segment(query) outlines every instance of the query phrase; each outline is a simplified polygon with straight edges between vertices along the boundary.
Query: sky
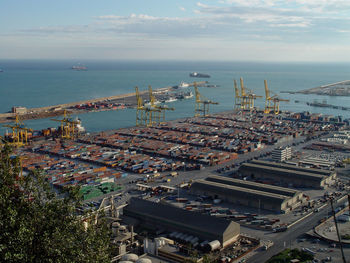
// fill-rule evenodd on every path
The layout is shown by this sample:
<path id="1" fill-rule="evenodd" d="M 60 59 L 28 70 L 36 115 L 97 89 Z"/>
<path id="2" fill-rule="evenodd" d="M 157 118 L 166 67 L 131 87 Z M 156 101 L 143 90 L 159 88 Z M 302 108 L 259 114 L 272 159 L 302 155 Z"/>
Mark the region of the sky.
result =
<path id="1" fill-rule="evenodd" d="M 101 59 L 124 60 L 186 60 L 247 61 L 308 62 L 348 62 L 350 58 L 350 0 L 176 0 L 24 0 L 0 0 L 0 59 Z"/>

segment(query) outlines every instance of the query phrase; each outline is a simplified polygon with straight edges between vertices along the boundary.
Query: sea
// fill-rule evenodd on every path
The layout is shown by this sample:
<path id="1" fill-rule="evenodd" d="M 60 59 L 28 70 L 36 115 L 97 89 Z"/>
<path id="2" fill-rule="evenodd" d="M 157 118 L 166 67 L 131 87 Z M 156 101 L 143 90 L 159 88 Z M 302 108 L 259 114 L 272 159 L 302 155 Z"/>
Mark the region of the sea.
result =
<path id="1" fill-rule="evenodd" d="M 219 102 L 219 105 L 212 105 L 210 109 L 211 113 L 233 110 L 234 101 L 234 90 L 233 79 L 238 81 L 242 77 L 247 88 L 264 97 L 256 101 L 256 107 L 263 108 L 265 101 L 264 81 L 266 78 L 270 90 L 282 98 L 291 100 L 287 102 L 281 102 L 280 109 L 296 112 L 304 111 L 341 116 L 345 118 L 350 118 L 350 111 L 307 106 L 306 102 L 321 102 L 341 106 L 350 106 L 350 97 L 339 97 L 282 93 L 286 91 L 296 91 L 316 87 L 327 84 L 350 79 L 350 63 L 278 63 L 244 62 L 192 61 L 109 61 L 95 60 L 91 61 L 55 60 L 0 60 L 0 88 L 0 113 L 9 112 L 13 106 L 23 106 L 28 108 L 46 106 L 134 92 L 134 87 L 138 86 L 141 91 L 146 90 L 149 84 L 154 89 L 178 85 L 182 82 L 191 82 L 203 80 L 208 80 L 210 84 L 217 85 L 215 88 L 201 87 L 199 92 L 208 99 Z M 122 110 L 86 113 L 72 116 L 79 117 L 88 132 L 95 132 L 135 126 L 136 109 L 126 109 Z M 166 119 L 171 120 L 193 116 L 195 102 L 194 98 L 167 103 L 167 105 L 176 109 L 166 113 Z M 23 121 L 25 125 L 36 130 L 52 127 L 56 127 L 58 123 L 47 118 L 45 119 Z M 192 72 L 206 73 L 210 75 L 210 79 L 191 78 L 188 74 Z M 70 69 L 79 63 L 87 67 L 87 71 L 77 71 Z M 0 124 L 0 135 L 5 133 L 7 128 Z"/>

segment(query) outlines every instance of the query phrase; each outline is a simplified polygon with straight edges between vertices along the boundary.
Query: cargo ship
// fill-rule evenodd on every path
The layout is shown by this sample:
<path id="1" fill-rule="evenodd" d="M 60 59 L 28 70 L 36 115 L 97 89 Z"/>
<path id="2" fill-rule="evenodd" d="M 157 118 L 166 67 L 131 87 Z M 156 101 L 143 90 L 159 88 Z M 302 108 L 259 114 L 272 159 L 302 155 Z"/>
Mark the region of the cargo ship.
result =
<path id="1" fill-rule="evenodd" d="M 72 66 L 73 71 L 74 70 L 81 71 L 87 70 L 87 67 L 82 65 L 78 65 L 80 64 Z"/>
<path id="2" fill-rule="evenodd" d="M 202 73 L 194 72 L 193 72 L 188 75 L 191 77 L 206 78 L 210 78 L 210 75 Z"/>

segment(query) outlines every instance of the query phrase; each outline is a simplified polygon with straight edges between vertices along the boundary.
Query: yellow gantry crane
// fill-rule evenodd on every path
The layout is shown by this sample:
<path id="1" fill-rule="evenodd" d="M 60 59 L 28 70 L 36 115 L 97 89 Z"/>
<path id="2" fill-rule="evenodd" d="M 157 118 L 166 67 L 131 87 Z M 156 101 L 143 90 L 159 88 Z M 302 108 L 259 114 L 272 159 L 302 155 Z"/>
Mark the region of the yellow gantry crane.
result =
<path id="1" fill-rule="evenodd" d="M 15 146 L 15 147 L 19 147 L 27 144 L 28 142 L 28 132 L 32 132 L 33 130 L 24 126 L 25 125 L 21 122 L 20 121 L 18 116 L 16 113 L 16 117 L 15 122 L 13 125 L 4 125 L 4 127 L 7 127 L 12 129 L 12 134 L 10 135 L 11 139 L 11 142 L 8 144 Z"/>
<path id="2" fill-rule="evenodd" d="M 78 132 L 76 125 L 80 123 L 76 121 L 75 121 L 70 118 L 69 117 L 66 110 L 64 110 L 64 114 L 63 119 L 59 120 L 60 119 L 50 119 L 53 121 L 59 122 L 61 123 L 60 130 L 61 134 L 61 138 L 66 139 L 74 139 L 75 136 Z"/>
<path id="3" fill-rule="evenodd" d="M 237 81 L 235 79 L 234 81 L 234 86 L 235 94 L 234 109 L 240 109 L 242 105 L 241 102 L 241 97 L 240 92 L 237 85 Z"/>
<path id="4" fill-rule="evenodd" d="M 280 98 L 275 94 L 271 96 L 270 91 L 268 88 L 267 81 L 268 80 L 264 80 L 265 90 L 265 94 L 266 98 L 265 103 L 265 108 L 264 113 L 268 114 L 271 112 L 272 112 L 277 115 L 278 114 L 280 113 L 280 103 L 281 101 L 288 102 L 290 101 L 287 99 L 282 99 Z"/>
<path id="5" fill-rule="evenodd" d="M 262 98 L 262 96 L 254 94 L 252 90 L 247 89 L 244 85 L 243 80 L 243 78 L 240 78 L 241 91 L 240 100 L 240 108 L 244 110 L 253 110 L 255 107 L 255 100 L 258 98 Z M 235 87 L 235 91 L 237 89 L 236 93 L 239 92 L 238 88 Z M 237 85 L 236 83 L 235 85 Z"/>
<path id="6" fill-rule="evenodd" d="M 214 102 L 205 98 L 205 97 L 201 95 L 198 89 L 196 82 L 194 83 L 195 95 L 195 116 L 201 116 L 199 115 L 206 116 L 207 116 L 209 112 L 209 108 L 210 104 L 216 105 L 220 104 L 218 102 Z"/>
<path id="7" fill-rule="evenodd" d="M 147 124 L 147 117 L 148 113 L 145 106 L 142 98 L 139 92 L 139 90 L 137 86 L 135 88 L 137 104 L 136 119 L 136 126 L 142 126 Z"/>
<path id="8" fill-rule="evenodd" d="M 149 116 L 150 114 L 150 125 L 162 123 L 166 122 L 165 121 L 165 111 L 170 110 L 174 111 L 174 108 L 169 107 L 165 105 L 157 105 L 157 101 L 154 95 L 153 94 L 152 87 L 150 86 L 147 88 L 149 89 L 150 105 L 151 109 L 153 109 L 156 111 L 150 111 Z"/>
<path id="9" fill-rule="evenodd" d="M 157 123 L 159 123 L 160 116 L 160 112 L 161 110 L 156 107 L 156 102 L 155 97 L 151 93 L 150 100 L 150 106 L 146 107 L 142 98 L 139 91 L 138 87 L 135 87 L 136 96 L 137 102 L 136 123 L 136 126 L 151 126 Z"/>
<path id="10" fill-rule="evenodd" d="M 249 98 L 247 93 L 246 95 L 246 92 L 245 87 L 243 82 L 243 78 L 240 78 L 241 95 L 241 109 L 245 110 L 249 108 Z"/>

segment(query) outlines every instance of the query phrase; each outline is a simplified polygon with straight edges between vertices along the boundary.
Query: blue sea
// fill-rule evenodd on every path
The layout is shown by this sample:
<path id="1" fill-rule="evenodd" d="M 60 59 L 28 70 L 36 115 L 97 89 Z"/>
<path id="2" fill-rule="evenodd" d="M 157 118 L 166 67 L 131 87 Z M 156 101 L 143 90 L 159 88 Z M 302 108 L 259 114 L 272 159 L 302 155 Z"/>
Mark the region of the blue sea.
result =
<path id="1" fill-rule="evenodd" d="M 200 88 L 200 92 L 209 99 L 220 103 L 211 107 L 211 112 L 219 112 L 233 109 L 234 97 L 233 80 L 242 77 L 247 88 L 262 96 L 263 98 L 256 101 L 256 106 L 264 108 L 264 79 L 268 81 L 269 89 L 281 97 L 291 101 L 287 103 L 281 103 L 281 110 L 300 111 L 337 115 L 341 115 L 345 118 L 350 118 L 350 111 L 346 111 L 306 106 L 306 102 L 326 102 L 333 105 L 350 106 L 350 97 L 337 97 L 310 95 L 279 93 L 283 91 L 297 91 L 344 80 L 350 79 L 350 64 L 305 63 L 301 64 L 295 63 L 214 62 L 206 61 L 197 62 L 189 61 L 79 61 L 59 60 L 55 61 L 41 60 L 0 60 L 0 67 L 3 71 L 0 75 L 0 112 L 9 112 L 13 106 L 38 107 L 78 101 L 88 99 L 134 92 L 134 87 L 138 86 L 141 91 L 146 90 L 149 84 L 155 89 L 170 86 L 179 85 L 182 81 L 191 82 L 201 80 L 188 77 L 190 72 L 198 72 L 210 74 L 209 83 L 220 86 L 216 88 Z M 135 109 L 122 110 L 90 113 L 78 115 L 87 131 L 92 132 L 135 126 Z M 175 108 L 175 112 L 167 112 L 166 119 L 171 120 L 194 115 L 194 98 L 185 100 L 168 103 L 168 105 Z M 49 119 L 24 121 L 26 125 L 34 129 L 42 129 L 58 125 Z M 75 71 L 70 68 L 78 62 L 88 67 L 88 71 Z M 0 135 L 6 131 L 3 126 L 0 130 Z"/>

